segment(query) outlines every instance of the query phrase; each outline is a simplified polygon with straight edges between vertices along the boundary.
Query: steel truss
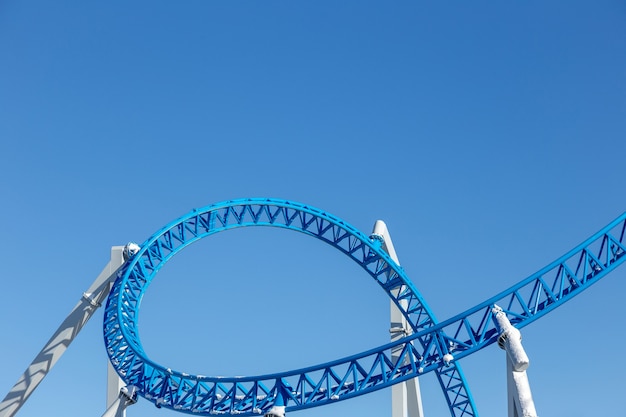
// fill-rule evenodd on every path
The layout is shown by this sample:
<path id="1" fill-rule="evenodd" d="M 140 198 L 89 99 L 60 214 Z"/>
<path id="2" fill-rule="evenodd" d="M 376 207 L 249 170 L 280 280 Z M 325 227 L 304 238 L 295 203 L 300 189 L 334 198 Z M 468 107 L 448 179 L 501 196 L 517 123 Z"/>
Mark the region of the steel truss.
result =
<path id="1" fill-rule="evenodd" d="M 127 384 L 138 387 L 138 393 L 158 406 L 201 415 L 224 414 L 259 415 L 276 406 L 285 406 L 286 411 L 308 408 L 369 393 L 432 371 L 436 373 L 452 414 L 456 417 L 477 416 L 473 400 L 457 361 L 497 340 L 498 335 L 491 309 L 496 304 L 502 307 L 514 326 L 520 328 L 539 318 L 587 288 L 621 264 L 626 252 L 624 238 L 626 213 L 563 257 L 518 284 L 471 309 L 439 324 L 417 290 L 402 270 L 383 249 L 379 240 L 368 237 L 340 219 L 312 207 L 282 200 L 264 199 L 247 199 L 225 202 L 194 211 L 166 226 L 141 245 L 140 251 L 123 266 L 109 296 L 104 318 L 104 330 L 106 349 L 113 366 Z M 155 363 L 147 357 L 140 342 L 137 327 L 138 309 L 145 290 L 160 268 L 173 256 L 189 244 L 218 232 L 246 226 L 272 226 L 298 231 L 317 238 L 333 246 L 357 262 L 382 288 L 405 316 L 414 333 L 400 340 L 353 356 L 303 369 L 253 377 L 209 377 L 178 372 Z M 392 359 L 391 351 L 402 353 Z"/>

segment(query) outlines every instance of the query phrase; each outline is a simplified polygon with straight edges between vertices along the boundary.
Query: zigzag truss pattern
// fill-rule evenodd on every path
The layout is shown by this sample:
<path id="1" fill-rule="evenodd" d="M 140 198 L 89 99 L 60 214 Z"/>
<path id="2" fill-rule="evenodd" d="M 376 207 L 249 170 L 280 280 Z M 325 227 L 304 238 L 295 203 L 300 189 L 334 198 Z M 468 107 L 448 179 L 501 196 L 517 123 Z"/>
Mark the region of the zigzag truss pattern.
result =
<path id="1" fill-rule="evenodd" d="M 520 328 L 529 324 L 583 291 L 623 263 L 625 250 L 626 213 L 565 255 L 543 269 L 510 288 L 461 314 L 442 322 L 437 321 L 420 294 L 402 270 L 381 247 L 380 240 L 365 235 L 343 221 L 321 210 L 289 201 L 268 199 L 246 199 L 225 202 L 194 211 L 166 226 L 141 245 L 141 249 L 121 269 L 109 296 L 104 316 L 104 333 L 107 352 L 115 369 L 127 384 L 137 386 L 139 394 L 159 406 L 200 415 L 230 414 L 251 415 L 263 414 L 276 404 L 285 405 L 287 411 L 313 407 L 366 394 L 432 371 L 437 375 L 453 417 L 478 416 L 458 360 L 495 342 L 498 336 L 491 308 L 500 305 L 515 327 Z M 246 377 L 213 377 L 187 374 L 156 364 L 147 357 L 138 336 L 137 321 L 139 305 L 146 288 L 164 263 L 189 244 L 221 231 L 248 226 L 272 226 L 298 231 L 322 240 L 349 256 L 373 278 L 394 302 L 411 325 L 414 333 L 398 341 L 349 357 L 303 369 L 267 375 Z M 392 360 L 391 352 L 399 349 L 400 357 Z"/>

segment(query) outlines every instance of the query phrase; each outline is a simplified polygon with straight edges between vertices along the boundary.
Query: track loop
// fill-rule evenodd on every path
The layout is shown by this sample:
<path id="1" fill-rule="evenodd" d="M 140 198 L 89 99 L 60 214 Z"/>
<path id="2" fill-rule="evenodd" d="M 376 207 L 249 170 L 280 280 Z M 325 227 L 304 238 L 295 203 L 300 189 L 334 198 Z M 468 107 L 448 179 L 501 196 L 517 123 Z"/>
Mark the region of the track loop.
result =
<path id="1" fill-rule="evenodd" d="M 125 382 L 138 388 L 139 394 L 161 407 L 202 415 L 227 414 L 260 415 L 276 405 L 285 406 L 287 411 L 318 406 L 372 392 L 432 371 L 436 373 L 453 417 L 477 416 L 474 403 L 457 361 L 497 341 L 496 324 L 491 310 L 497 303 L 515 327 L 520 328 L 543 316 L 592 285 L 626 261 L 626 213 L 561 258 L 521 282 L 471 309 L 441 323 L 437 322 L 419 293 L 400 267 L 392 261 L 377 240 L 369 238 L 342 220 L 318 209 L 284 200 L 247 199 L 226 202 L 197 210 L 167 225 L 144 243 L 139 251 L 124 265 L 108 299 L 104 320 L 104 333 L 106 348 L 112 364 Z M 138 309 L 145 290 L 161 267 L 187 245 L 218 232 L 248 226 L 272 226 L 298 231 L 326 242 L 354 260 L 373 278 L 395 303 L 411 325 L 414 333 L 395 342 L 349 357 L 299 370 L 251 377 L 209 377 L 178 372 L 155 363 L 147 357 L 139 339 L 137 324 Z M 392 359 L 391 351 L 401 352 L 398 359 Z"/>
<path id="2" fill-rule="evenodd" d="M 125 265 L 121 276 L 115 283 L 108 301 L 104 322 L 105 343 L 112 364 L 125 382 L 138 387 L 139 393 L 159 406 L 199 414 L 233 414 L 252 415 L 265 413 L 278 401 L 283 401 L 288 411 L 316 406 L 364 394 L 414 377 L 418 374 L 432 370 L 440 372 L 441 358 L 449 351 L 440 334 L 427 334 L 424 338 L 401 341 L 403 352 L 399 361 L 391 360 L 391 344 L 355 356 L 297 371 L 253 377 L 207 377 L 177 372 L 157 364 L 148 358 L 140 341 L 137 327 L 138 309 L 145 290 L 161 267 L 178 252 L 193 242 L 216 233 L 240 227 L 269 226 L 298 231 L 326 242 L 352 259 L 366 271 L 398 306 L 416 333 L 429 329 L 436 323 L 433 315 L 402 269 L 391 260 L 378 241 L 370 238 L 342 220 L 316 208 L 282 200 L 262 199 L 247 199 L 227 202 L 196 210 L 166 226 L 141 245 L 141 249 Z M 463 405 L 448 402 L 452 410 L 464 409 L 463 413 L 454 415 L 475 415 L 466 383 L 455 363 L 439 377 L 447 398 L 460 398 Z M 417 350 L 413 340 L 418 340 L 422 348 Z"/>

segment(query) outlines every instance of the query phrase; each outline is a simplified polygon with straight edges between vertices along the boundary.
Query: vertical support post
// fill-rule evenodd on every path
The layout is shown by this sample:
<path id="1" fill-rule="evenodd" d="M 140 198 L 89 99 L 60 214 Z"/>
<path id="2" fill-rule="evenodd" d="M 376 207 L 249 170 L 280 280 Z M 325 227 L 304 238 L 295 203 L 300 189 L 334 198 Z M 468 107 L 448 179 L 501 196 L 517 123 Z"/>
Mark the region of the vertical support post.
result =
<path id="1" fill-rule="evenodd" d="M 508 417 L 538 417 L 534 404 L 526 371 L 529 365 L 529 359 L 521 343 L 521 335 L 520 331 L 512 326 L 503 310 L 499 306 L 494 305 L 492 312 L 496 326 L 499 332 L 498 344 L 506 353 L 507 381 L 508 413 Z"/>
<path id="2" fill-rule="evenodd" d="M 107 361 L 107 382 L 106 405 L 107 410 L 111 408 L 115 403 L 119 404 L 122 390 L 125 386 L 124 382 L 122 381 L 109 361 Z M 115 246 L 111 248 L 111 255 L 110 264 L 118 268 L 124 263 L 123 251 L 125 246 Z M 125 406 L 120 411 L 119 417 L 125 417 Z"/>
<path id="3" fill-rule="evenodd" d="M 391 386 L 392 398 L 392 417 L 424 417 L 419 382 L 417 377 L 410 380 Z M 408 324 L 404 316 L 392 300 L 390 303 L 391 342 L 393 342 L 412 334 L 412 329 Z M 386 225 L 383 221 L 377 220 L 373 228 L 372 237 L 381 241 L 382 247 L 396 264 L 400 265 L 399 260 Z M 403 348 L 399 347 L 391 351 L 392 360 L 397 361 Z"/>
<path id="4" fill-rule="evenodd" d="M 537 417 L 537 414 L 532 396 L 528 378 L 526 371 L 515 371 L 512 360 L 507 354 L 507 384 L 508 406 L 509 417 Z"/>
<path id="5" fill-rule="evenodd" d="M 122 387 L 119 392 L 118 396 L 114 402 L 109 406 L 105 412 L 102 417 L 123 417 L 125 414 L 125 410 L 128 406 L 137 403 L 137 398 L 136 387 L 132 386 Z"/>

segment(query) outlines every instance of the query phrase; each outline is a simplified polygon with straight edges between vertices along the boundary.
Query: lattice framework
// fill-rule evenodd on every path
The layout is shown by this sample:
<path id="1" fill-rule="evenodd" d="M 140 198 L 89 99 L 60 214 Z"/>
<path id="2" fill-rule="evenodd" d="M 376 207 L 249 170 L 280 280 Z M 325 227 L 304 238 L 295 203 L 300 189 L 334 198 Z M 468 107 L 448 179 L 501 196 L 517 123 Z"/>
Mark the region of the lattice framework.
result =
<path id="1" fill-rule="evenodd" d="M 126 383 L 137 386 L 141 395 L 158 405 L 189 413 L 254 415 L 263 413 L 278 401 L 283 401 L 288 411 L 312 407 L 365 394 L 432 371 L 436 372 L 452 416 L 460 417 L 477 415 L 471 395 L 457 360 L 495 342 L 497 333 L 491 309 L 495 303 L 501 306 L 516 327 L 522 327 L 541 317 L 590 286 L 622 263 L 626 252 L 624 239 L 626 213 L 564 256 L 521 282 L 471 309 L 439 324 L 419 293 L 400 267 L 391 260 L 378 241 L 363 234 L 345 222 L 318 209 L 288 201 L 267 199 L 247 199 L 227 202 L 197 210 L 171 223 L 145 242 L 138 253 L 125 265 L 114 285 L 106 307 L 104 326 L 105 342 L 112 364 Z M 221 231 L 245 226 L 270 226 L 295 230 L 320 239 L 341 251 L 362 266 L 396 304 L 413 328 L 414 334 L 395 342 L 339 360 L 295 371 L 252 377 L 209 377 L 178 372 L 154 363 L 145 354 L 136 328 L 139 304 L 147 286 L 161 266 L 186 246 L 202 238 Z M 401 349 L 400 357 L 392 361 L 391 350 Z"/>

